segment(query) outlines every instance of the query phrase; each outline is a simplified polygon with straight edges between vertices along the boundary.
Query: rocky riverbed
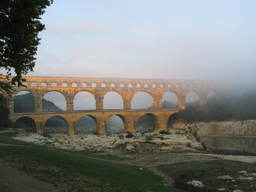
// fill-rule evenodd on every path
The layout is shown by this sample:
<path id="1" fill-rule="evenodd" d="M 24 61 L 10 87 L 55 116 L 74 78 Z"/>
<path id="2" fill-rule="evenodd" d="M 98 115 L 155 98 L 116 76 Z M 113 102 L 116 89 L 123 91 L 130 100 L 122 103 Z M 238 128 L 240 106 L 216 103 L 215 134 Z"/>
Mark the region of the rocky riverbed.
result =
<path id="1" fill-rule="evenodd" d="M 169 151 L 175 149 L 184 149 L 193 151 L 195 149 L 199 150 L 203 149 L 201 144 L 192 136 L 188 136 L 177 134 L 156 134 L 152 133 L 142 134 L 138 133 L 132 134 L 126 133 L 106 136 L 94 135 L 93 134 L 89 135 L 88 134 L 71 136 L 58 135 L 54 135 L 46 137 L 40 135 L 28 133 L 22 133 L 17 135 L 14 139 L 33 143 L 41 145 L 49 146 L 61 149 L 80 151 L 86 150 L 93 151 L 110 151 L 114 149 L 118 149 L 128 151 Z"/>
<path id="2" fill-rule="evenodd" d="M 51 147 L 73 151 L 80 151 L 73 154 L 84 154 L 90 158 L 97 160 L 101 160 L 104 155 L 112 154 L 114 158 L 111 156 L 103 161 L 139 166 L 141 170 L 147 169 L 162 177 L 167 185 L 173 185 L 178 188 L 182 188 L 186 191 L 207 192 L 225 191 L 230 192 L 252 192 L 256 191 L 255 180 L 256 182 L 256 171 L 255 167 L 256 160 L 256 156 L 212 154 L 204 150 L 201 144 L 188 132 L 175 132 L 158 134 L 150 133 L 143 134 L 139 133 L 131 134 L 127 133 L 112 135 L 87 135 L 83 134 L 74 136 L 56 135 L 41 136 L 36 134 L 26 133 L 22 130 L 18 131 L 16 128 L 14 139 L 38 144 L 42 146 Z M 94 154 L 92 157 L 87 154 Z M 6 134 L 11 131 L 7 130 Z"/>

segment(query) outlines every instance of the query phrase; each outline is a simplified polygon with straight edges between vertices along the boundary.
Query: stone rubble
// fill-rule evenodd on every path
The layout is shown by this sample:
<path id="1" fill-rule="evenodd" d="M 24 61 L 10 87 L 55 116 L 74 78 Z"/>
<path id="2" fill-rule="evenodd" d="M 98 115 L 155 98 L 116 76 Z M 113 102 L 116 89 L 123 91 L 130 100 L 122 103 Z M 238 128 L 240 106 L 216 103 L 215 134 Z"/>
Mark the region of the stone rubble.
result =
<path id="1" fill-rule="evenodd" d="M 189 185 L 191 185 L 195 187 L 203 188 L 204 186 L 204 185 L 201 181 L 195 180 L 193 180 L 186 183 Z"/>
<path id="2" fill-rule="evenodd" d="M 225 175 L 221 176 L 218 176 L 217 179 L 222 180 L 234 180 L 232 179 L 234 178 L 229 175 Z"/>
<path id="3" fill-rule="evenodd" d="M 103 151 L 110 149 L 113 149 L 119 146 L 123 146 L 124 150 L 129 151 L 136 151 L 136 148 L 144 144 L 148 144 L 154 148 L 154 145 L 160 151 L 169 151 L 176 148 L 187 149 L 199 149 L 199 150 L 203 149 L 199 142 L 184 135 L 172 134 L 159 134 L 149 133 L 145 134 L 135 133 L 134 132 L 133 137 L 127 137 L 127 133 L 111 135 L 102 135 L 84 134 L 72 136 L 58 135 L 54 135 L 46 137 L 35 134 L 23 133 L 13 138 L 15 139 L 33 143 L 41 145 L 51 146 L 56 148 L 80 151 L 84 150 Z"/>
<path id="4" fill-rule="evenodd" d="M 238 183 L 246 183 L 251 186 L 252 189 L 253 187 L 253 185 L 251 185 L 255 182 L 256 178 L 256 173 L 250 173 L 245 170 L 240 170 L 242 171 L 238 171 L 238 175 L 234 176 L 227 175 L 217 176 L 216 179 L 225 181 L 229 183 L 232 182 L 234 183 L 233 187 L 236 188 L 240 187 L 239 186 Z M 243 192 L 243 191 L 239 189 L 236 189 L 231 192 Z M 224 188 L 219 188 L 218 191 L 226 191 L 226 189 Z"/>

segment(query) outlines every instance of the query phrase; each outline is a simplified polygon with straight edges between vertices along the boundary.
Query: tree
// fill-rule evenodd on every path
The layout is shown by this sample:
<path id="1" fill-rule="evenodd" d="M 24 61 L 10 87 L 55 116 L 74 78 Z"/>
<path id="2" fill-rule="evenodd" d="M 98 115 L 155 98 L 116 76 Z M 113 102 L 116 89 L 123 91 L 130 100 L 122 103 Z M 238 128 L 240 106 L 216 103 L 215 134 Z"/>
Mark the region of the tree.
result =
<path id="1" fill-rule="evenodd" d="M 41 17 L 44 13 L 46 8 L 52 4 L 53 0 L 0 0 L 0 71 L 2 71 L 2 82 L 0 78 L 0 89 L 7 91 L 16 84 L 21 87 L 23 81 L 22 76 L 33 70 L 35 64 L 37 49 L 40 42 L 38 35 L 45 27 L 40 21 Z M 3 81 L 3 77 L 6 81 Z"/>
<path id="2" fill-rule="evenodd" d="M 0 127 L 4 127 L 8 126 L 9 120 L 9 110 L 7 104 L 7 100 L 1 93 L 0 95 L 0 102 L 1 100 L 0 105 Z"/>

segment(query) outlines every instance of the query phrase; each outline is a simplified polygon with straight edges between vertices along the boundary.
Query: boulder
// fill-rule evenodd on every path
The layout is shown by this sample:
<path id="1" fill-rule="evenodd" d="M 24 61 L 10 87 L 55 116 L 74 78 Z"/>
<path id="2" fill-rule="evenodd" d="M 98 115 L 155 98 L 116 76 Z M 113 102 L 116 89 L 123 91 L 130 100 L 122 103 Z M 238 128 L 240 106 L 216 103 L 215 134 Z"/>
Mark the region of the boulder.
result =
<path id="1" fill-rule="evenodd" d="M 191 180 L 193 181 L 188 181 L 187 183 L 188 185 L 192 185 L 194 187 L 203 188 L 204 186 L 204 185 L 201 181 L 197 180 Z"/>
<path id="2" fill-rule="evenodd" d="M 135 147 L 130 143 L 128 143 L 125 148 L 126 148 L 127 151 L 132 151 Z"/>

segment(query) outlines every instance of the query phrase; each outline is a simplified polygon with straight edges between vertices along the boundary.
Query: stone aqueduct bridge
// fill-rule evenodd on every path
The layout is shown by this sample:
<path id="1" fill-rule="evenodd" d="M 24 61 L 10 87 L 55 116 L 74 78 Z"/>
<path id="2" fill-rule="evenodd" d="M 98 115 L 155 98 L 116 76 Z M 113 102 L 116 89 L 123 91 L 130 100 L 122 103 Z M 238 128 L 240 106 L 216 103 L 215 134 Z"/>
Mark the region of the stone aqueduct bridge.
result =
<path id="1" fill-rule="evenodd" d="M 46 121 L 50 118 L 56 116 L 63 118 L 66 122 L 68 129 L 68 135 L 72 135 L 76 133 L 74 123 L 82 117 L 87 115 L 93 117 L 95 120 L 97 129 L 99 134 L 104 134 L 106 130 L 106 120 L 114 115 L 118 115 L 123 121 L 125 131 L 135 132 L 135 124 L 142 115 L 149 114 L 154 115 L 155 120 L 155 131 L 167 130 L 168 118 L 178 111 L 185 108 L 185 96 L 189 91 L 193 91 L 199 96 L 200 104 L 205 104 L 208 93 L 211 91 L 217 92 L 216 86 L 212 82 L 200 81 L 176 80 L 144 79 L 99 78 L 48 77 L 39 77 L 31 76 L 25 77 L 26 81 L 26 87 L 18 88 L 13 95 L 9 97 L 8 102 L 11 115 L 10 116 L 11 120 L 15 121 L 23 117 L 28 117 L 34 120 L 36 127 L 36 132 L 42 135 Z M 66 97 L 67 110 L 64 112 L 43 112 L 43 97 L 47 92 L 56 91 L 61 93 Z M 35 112 L 31 113 L 14 113 L 14 96 L 21 91 L 27 91 L 31 92 L 35 99 Z M 73 102 L 75 95 L 82 91 L 90 92 L 94 95 L 96 102 L 96 110 L 92 111 L 74 111 Z M 155 108 L 147 110 L 135 110 L 131 109 L 131 101 L 133 96 L 140 91 L 148 93 L 152 96 Z M 105 94 L 112 91 L 118 93 L 122 96 L 124 108 L 121 110 L 103 110 L 103 99 Z M 178 109 L 164 109 L 162 106 L 162 102 L 163 94 L 167 92 L 172 92 L 176 94 L 178 101 Z"/>

